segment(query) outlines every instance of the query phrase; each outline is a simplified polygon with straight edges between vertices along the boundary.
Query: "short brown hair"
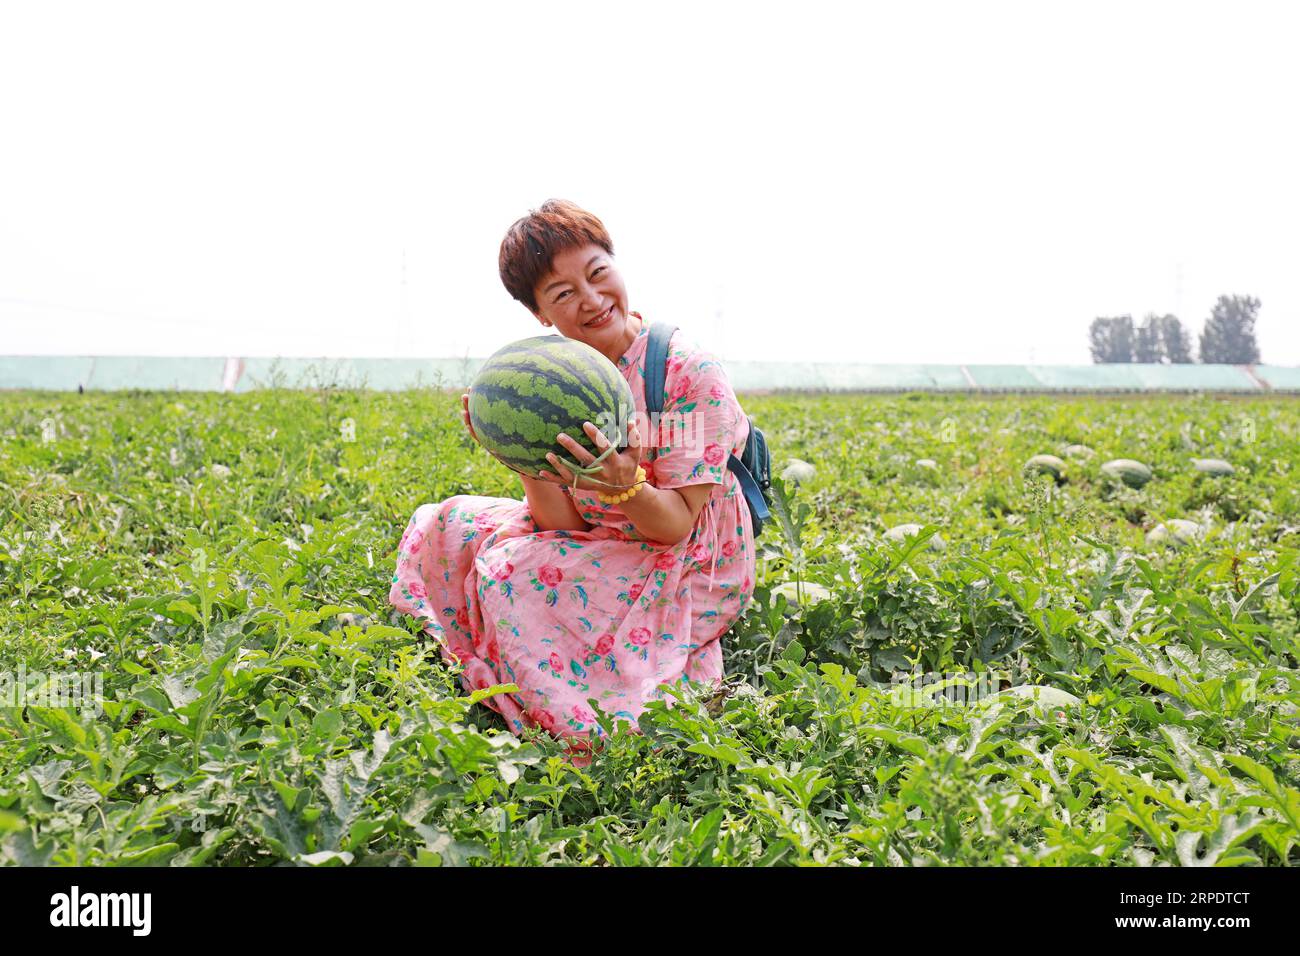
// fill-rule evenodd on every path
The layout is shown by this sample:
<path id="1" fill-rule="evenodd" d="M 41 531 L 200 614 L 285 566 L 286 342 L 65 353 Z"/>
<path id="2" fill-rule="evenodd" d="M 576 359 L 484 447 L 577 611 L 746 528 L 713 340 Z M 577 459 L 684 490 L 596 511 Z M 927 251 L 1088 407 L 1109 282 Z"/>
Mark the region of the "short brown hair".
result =
<path id="1" fill-rule="evenodd" d="M 550 270 L 555 256 L 566 249 L 592 244 L 598 245 L 610 255 L 614 255 L 613 244 L 602 222 L 594 215 L 566 200 L 550 199 L 511 226 L 501 244 L 499 255 L 499 273 L 504 286 L 513 298 L 522 303 L 535 314 L 539 311 L 534 288 Z"/>

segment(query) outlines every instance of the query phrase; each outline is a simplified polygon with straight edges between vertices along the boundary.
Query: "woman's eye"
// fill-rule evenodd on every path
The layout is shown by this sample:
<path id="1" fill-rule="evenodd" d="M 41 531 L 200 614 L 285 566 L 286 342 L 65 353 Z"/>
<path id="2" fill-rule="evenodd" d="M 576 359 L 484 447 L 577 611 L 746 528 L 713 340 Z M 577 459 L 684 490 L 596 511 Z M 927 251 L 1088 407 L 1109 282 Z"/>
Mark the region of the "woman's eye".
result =
<path id="1" fill-rule="evenodd" d="M 604 271 L 605 271 L 606 267 L 598 267 L 592 274 L 592 278 L 595 278 L 595 276 Z"/>

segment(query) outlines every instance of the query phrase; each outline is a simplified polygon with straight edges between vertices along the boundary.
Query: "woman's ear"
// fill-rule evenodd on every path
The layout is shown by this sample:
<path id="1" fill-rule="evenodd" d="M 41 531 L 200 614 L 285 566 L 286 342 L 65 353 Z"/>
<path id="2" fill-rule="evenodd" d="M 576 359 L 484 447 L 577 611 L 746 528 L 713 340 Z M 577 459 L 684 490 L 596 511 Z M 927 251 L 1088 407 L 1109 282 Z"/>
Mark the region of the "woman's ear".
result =
<path id="1" fill-rule="evenodd" d="M 543 326 L 548 328 L 552 326 L 551 322 L 545 319 L 537 312 L 533 312 L 535 317 Z"/>

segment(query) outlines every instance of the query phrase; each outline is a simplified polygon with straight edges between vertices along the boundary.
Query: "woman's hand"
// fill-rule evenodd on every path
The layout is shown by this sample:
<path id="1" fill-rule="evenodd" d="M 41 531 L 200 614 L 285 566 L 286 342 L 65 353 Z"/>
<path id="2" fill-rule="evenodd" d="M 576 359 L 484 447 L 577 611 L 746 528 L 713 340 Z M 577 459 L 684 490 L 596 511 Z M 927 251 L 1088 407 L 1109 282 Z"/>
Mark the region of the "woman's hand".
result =
<path id="1" fill-rule="evenodd" d="M 469 391 L 461 395 L 462 400 L 463 418 L 465 426 L 474 441 L 478 443 L 479 441 L 472 425 L 468 407 L 469 399 Z"/>
<path id="2" fill-rule="evenodd" d="M 556 484 L 595 490 L 602 493 L 613 494 L 631 487 L 636 481 L 636 473 L 642 457 L 642 446 L 637 428 L 634 422 L 628 429 L 628 447 L 621 453 L 612 450 L 601 460 L 598 471 L 588 476 L 577 476 L 559 461 L 554 453 L 548 453 L 547 460 L 551 463 L 554 473 L 541 470 L 538 479 Z M 572 438 L 561 432 L 556 441 L 570 452 L 573 461 L 586 468 L 597 458 Z M 584 431 L 603 454 L 611 445 L 609 440 L 592 422 L 585 422 Z"/>

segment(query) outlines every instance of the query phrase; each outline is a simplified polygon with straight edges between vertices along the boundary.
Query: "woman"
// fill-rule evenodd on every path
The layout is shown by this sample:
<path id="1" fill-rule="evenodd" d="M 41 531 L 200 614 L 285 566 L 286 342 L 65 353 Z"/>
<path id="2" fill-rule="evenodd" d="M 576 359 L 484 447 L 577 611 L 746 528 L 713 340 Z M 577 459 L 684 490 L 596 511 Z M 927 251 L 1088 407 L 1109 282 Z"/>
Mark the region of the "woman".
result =
<path id="1" fill-rule="evenodd" d="M 645 437 L 632 425 L 626 450 L 606 455 L 598 472 L 578 480 L 554 458 L 538 479 L 522 477 L 525 501 L 464 495 L 418 508 L 402 538 L 389 602 L 426 622 L 448 660 L 461 663 L 467 690 L 514 682 L 520 691 L 485 699 L 516 733 L 532 725 L 569 740 L 575 750 L 585 749 L 584 739 L 602 734 L 589 700 L 594 698 L 601 710 L 635 724 L 649 699 L 664 697 L 664 686 L 691 680 L 720 684 L 723 672 L 720 638 L 752 599 L 755 559 L 751 515 L 726 458 L 743 450 L 749 426 L 719 363 L 675 333 L 671 341 L 665 384 L 664 427 Z M 612 242 L 599 219 L 569 202 L 552 200 L 513 225 L 500 246 L 499 269 L 503 284 L 543 327 L 596 348 L 622 371 L 634 395 L 639 421 L 645 421 L 645 356 L 649 325 L 628 308 L 627 293 L 614 261 Z M 595 457 L 563 433 L 556 439 L 584 467 Z M 593 423 L 585 423 L 587 433 L 602 452 L 609 443 Z M 605 504 L 613 487 L 631 494 L 619 504 Z M 670 415 L 691 425 L 679 431 L 668 427 Z M 461 399 L 470 435 L 467 394 Z"/>

